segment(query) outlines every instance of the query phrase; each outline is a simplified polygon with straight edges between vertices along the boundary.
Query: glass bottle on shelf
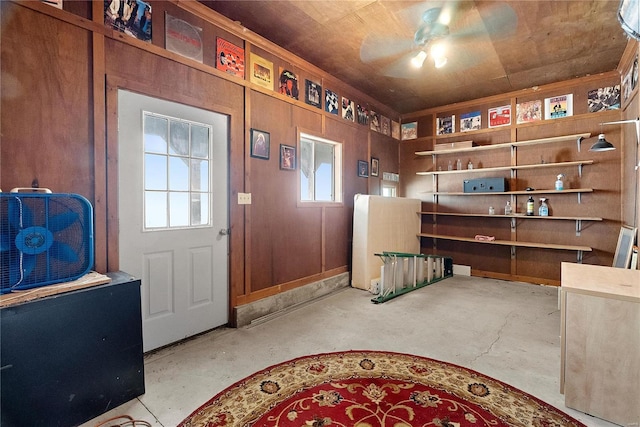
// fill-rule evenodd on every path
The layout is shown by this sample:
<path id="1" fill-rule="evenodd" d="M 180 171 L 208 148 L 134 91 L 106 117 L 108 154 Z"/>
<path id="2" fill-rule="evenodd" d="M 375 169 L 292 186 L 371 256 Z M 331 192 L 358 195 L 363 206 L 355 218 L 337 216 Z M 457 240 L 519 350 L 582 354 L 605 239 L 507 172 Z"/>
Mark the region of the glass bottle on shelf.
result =
<path id="1" fill-rule="evenodd" d="M 462 168 L 462 163 L 460 159 L 457 159 L 457 170 L 461 170 Z"/>
<path id="2" fill-rule="evenodd" d="M 507 201 L 504 210 L 504 214 L 507 215 L 512 215 L 512 209 L 511 202 L 509 201 Z"/>
<path id="3" fill-rule="evenodd" d="M 471 160 L 469 160 L 467 167 L 467 169 L 472 170 L 473 168 L 473 164 Z"/>
<path id="4" fill-rule="evenodd" d="M 449 171 L 453 170 L 453 167 L 452 162 L 453 161 L 449 160 L 448 165 L 448 169 Z"/>

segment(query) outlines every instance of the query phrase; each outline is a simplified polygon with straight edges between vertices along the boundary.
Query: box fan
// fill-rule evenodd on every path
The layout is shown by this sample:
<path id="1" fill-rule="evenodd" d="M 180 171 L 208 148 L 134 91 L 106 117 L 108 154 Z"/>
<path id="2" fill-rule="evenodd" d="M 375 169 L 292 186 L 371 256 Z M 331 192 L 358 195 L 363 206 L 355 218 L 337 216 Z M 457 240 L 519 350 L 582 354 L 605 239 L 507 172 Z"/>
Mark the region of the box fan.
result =
<path id="1" fill-rule="evenodd" d="M 91 204 L 84 197 L 74 194 L 56 194 L 47 189 L 23 189 L 17 188 L 8 193 L 0 193 L 0 287 L 0 294 L 74 280 L 86 274 L 93 267 L 93 212 Z"/>

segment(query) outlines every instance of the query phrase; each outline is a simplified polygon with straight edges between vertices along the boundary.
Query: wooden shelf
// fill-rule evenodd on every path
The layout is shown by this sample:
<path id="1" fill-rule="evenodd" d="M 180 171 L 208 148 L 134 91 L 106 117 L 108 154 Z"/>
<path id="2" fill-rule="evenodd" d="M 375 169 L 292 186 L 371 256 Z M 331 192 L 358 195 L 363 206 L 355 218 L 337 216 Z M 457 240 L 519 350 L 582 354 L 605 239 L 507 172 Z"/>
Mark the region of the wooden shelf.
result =
<path id="1" fill-rule="evenodd" d="M 574 140 L 578 141 L 579 137 L 588 138 L 592 135 L 589 133 L 579 133 L 581 134 L 576 134 L 554 137 L 531 140 L 490 145 L 464 148 L 441 150 L 421 151 L 415 152 L 416 155 L 421 156 L 447 154 L 474 151 L 480 151 L 498 149 L 503 149 L 509 147 L 514 147 L 529 146 L 541 144 L 555 143 L 570 140 Z"/>
<path id="2" fill-rule="evenodd" d="M 553 220 L 589 221 L 602 221 L 603 219 L 599 217 L 584 217 L 562 216 L 538 216 L 540 215 L 529 216 L 522 214 L 509 215 L 497 214 L 492 215 L 488 214 L 472 214 L 464 213 L 442 212 L 419 212 L 420 215 L 454 216 L 461 217 L 488 217 L 524 219 Z"/>
<path id="3" fill-rule="evenodd" d="M 553 167 L 574 166 L 582 167 L 584 165 L 590 165 L 595 162 L 592 160 L 584 160 L 582 161 L 575 161 L 551 163 L 531 164 L 512 166 L 507 166 L 484 168 L 465 169 L 457 170 L 416 172 L 416 175 L 421 175 L 425 176 L 430 175 L 465 174 L 482 173 L 488 172 L 504 171 L 530 169 L 549 168 Z"/>
<path id="4" fill-rule="evenodd" d="M 497 240 L 489 241 L 477 240 L 474 238 L 459 237 L 426 233 L 419 233 L 418 237 L 430 238 L 457 241 L 496 245 L 506 246 L 523 247 L 548 249 L 576 251 L 581 252 L 588 252 L 592 251 L 592 248 L 587 246 L 571 245 L 565 245 L 529 242 L 504 240 Z"/>
<path id="5" fill-rule="evenodd" d="M 538 194 L 550 194 L 573 193 L 589 193 L 595 191 L 590 188 L 582 188 L 580 189 L 573 189 L 555 190 L 551 189 L 545 190 L 533 190 L 529 191 L 525 190 L 520 190 L 504 192 L 479 192 L 475 193 L 457 192 L 424 192 L 422 193 L 429 194 L 447 196 L 480 196 L 503 195 L 515 195 Z"/>

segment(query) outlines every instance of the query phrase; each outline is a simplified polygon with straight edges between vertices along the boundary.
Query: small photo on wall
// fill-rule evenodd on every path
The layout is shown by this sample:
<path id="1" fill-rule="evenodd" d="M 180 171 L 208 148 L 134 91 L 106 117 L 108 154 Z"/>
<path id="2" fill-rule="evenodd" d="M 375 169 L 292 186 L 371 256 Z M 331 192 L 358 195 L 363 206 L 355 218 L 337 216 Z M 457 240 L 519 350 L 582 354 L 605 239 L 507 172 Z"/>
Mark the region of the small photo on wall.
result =
<path id="1" fill-rule="evenodd" d="M 270 133 L 256 129 L 251 129 L 251 157 L 261 158 L 268 160 L 270 151 Z"/>
<path id="2" fill-rule="evenodd" d="M 325 111 L 332 114 L 338 115 L 338 108 L 339 104 L 338 95 L 334 92 L 326 88 L 325 93 Z"/>
<path id="3" fill-rule="evenodd" d="M 279 93 L 287 96 L 297 100 L 299 98 L 298 79 L 296 74 L 289 70 L 282 69 L 282 66 L 280 69 Z"/>
<path id="4" fill-rule="evenodd" d="M 371 160 L 371 176 L 375 177 L 379 176 L 379 159 L 377 158 L 372 157 Z"/>
<path id="5" fill-rule="evenodd" d="M 354 104 L 355 106 L 354 101 L 347 99 L 349 98 L 342 97 L 342 118 L 349 121 L 355 121 Z"/>
<path id="6" fill-rule="evenodd" d="M 295 147 L 281 144 L 280 147 L 280 169 L 285 170 L 296 170 L 296 151 Z"/>
<path id="7" fill-rule="evenodd" d="M 368 125 L 369 123 L 369 112 L 367 108 L 363 105 L 359 104 L 357 106 L 357 122 L 360 124 L 364 125 Z"/>
<path id="8" fill-rule="evenodd" d="M 620 85 L 614 85 L 616 86 L 603 87 L 591 90 L 588 93 L 588 112 L 595 112 L 613 109 L 620 109 L 620 97 L 621 99 Z"/>
<path id="9" fill-rule="evenodd" d="M 152 8 L 150 4 L 142 0 L 105 0 L 104 5 L 104 21 L 105 27 L 121 32 L 150 43 L 152 36 Z"/>
<path id="10" fill-rule="evenodd" d="M 369 166 L 367 161 L 362 160 L 358 160 L 358 176 L 361 177 L 367 177 L 369 176 L 368 169 Z"/>

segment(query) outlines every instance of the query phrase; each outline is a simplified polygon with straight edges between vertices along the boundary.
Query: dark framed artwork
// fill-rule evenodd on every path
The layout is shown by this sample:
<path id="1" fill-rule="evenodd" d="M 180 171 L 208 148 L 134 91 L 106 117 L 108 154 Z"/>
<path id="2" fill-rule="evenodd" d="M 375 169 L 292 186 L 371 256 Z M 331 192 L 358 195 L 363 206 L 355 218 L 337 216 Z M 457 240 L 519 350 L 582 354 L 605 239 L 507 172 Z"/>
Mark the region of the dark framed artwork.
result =
<path id="1" fill-rule="evenodd" d="M 371 157 L 371 176 L 375 177 L 379 176 L 379 159 L 377 158 Z"/>
<path id="2" fill-rule="evenodd" d="M 312 105 L 318 108 L 322 108 L 322 98 L 321 100 L 322 92 L 322 86 L 314 82 L 309 80 L 305 80 L 305 102 L 310 105 Z"/>
<path id="3" fill-rule="evenodd" d="M 358 160 L 358 176 L 361 177 L 368 177 L 369 175 L 368 170 L 369 166 L 368 162 L 367 162 L 363 160 Z"/>
<path id="4" fill-rule="evenodd" d="M 280 169 L 285 170 L 296 170 L 296 147 L 280 144 Z"/>
<path id="5" fill-rule="evenodd" d="M 264 131 L 251 128 L 251 157 L 261 158 L 268 160 L 270 151 L 270 134 Z"/>

